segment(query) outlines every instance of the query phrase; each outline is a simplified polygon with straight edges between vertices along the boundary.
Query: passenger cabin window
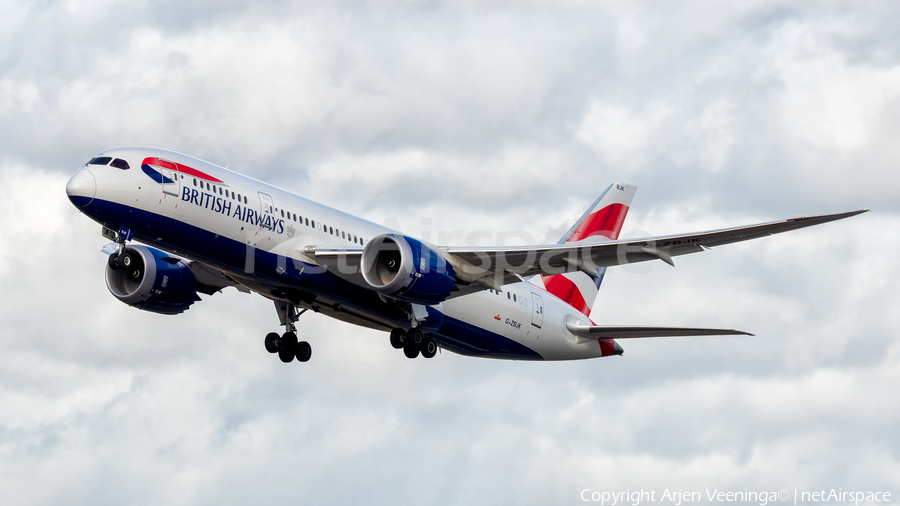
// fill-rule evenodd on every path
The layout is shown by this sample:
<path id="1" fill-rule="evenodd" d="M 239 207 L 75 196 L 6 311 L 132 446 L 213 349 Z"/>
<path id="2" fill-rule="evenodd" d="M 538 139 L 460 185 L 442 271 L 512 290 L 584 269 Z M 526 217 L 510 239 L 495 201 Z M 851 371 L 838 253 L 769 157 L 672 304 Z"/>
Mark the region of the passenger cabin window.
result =
<path id="1" fill-rule="evenodd" d="M 91 165 L 106 165 L 113 159 L 110 157 L 95 157 L 88 163 Z"/>
<path id="2" fill-rule="evenodd" d="M 130 167 L 128 163 L 124 160 L 119 158 L 115 158 L 110 164 L 111 166 L 122 170 L 126 170 L 130 169 Z"/>

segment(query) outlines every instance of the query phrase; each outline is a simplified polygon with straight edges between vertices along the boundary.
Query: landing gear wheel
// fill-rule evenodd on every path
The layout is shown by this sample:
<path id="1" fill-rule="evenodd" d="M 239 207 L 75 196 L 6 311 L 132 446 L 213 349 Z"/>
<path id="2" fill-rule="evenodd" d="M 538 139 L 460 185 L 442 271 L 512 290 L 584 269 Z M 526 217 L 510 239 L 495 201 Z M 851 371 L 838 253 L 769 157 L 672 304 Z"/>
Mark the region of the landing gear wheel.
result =
<path id="1" fill-rule="evenodd" d="M 411 342 L 407 342 L 403 347 L 404 353 L 406 357 L 412 359 L 416 358 L 419 354 L 419 347 Z"/>
<path id="2" fill-rule="evenodd" d="M 423 333 L 419 328 L 414 328 L 407 333 L 407 337 L 406 342 L 411 343 L 417 347 L 417 348 L 421 346 L 425 338 Z"/>
<path id="3" fill-rule="evenodd" d="M 118 261 L 118 253 L 113 252 L 115 253 L 110 254 L 108 260 L 108 265 L 111 270 L 117 270 L 121 269 L 121 266 Z"/>
<path id="4" fill-rule="evenodd" d="M 139 281 L 144 274 L 143 272 L 144 262 L 139 261 L 139 259 L 135 257 L 133 253 L 129 251 L 124 252 L 116 258 L 116 263 L 120 265 L 124 269 L 128 269 L 128 276 L 135 281 Z"/>
<path id="5" fill-rule="evenodd" d="M 401 349 L 404 345 L 404 341 L 405 333 L 400 329 L 393 329 L 390 333 L 390 342 L 393 348 L 397 349 Z"/>
<path id="6" fill-rule="evenodd" d="M 116 260 L 119 265 L 125 268 L 129 268 L 133 266 L 135 262 L 132 253 L 127 251 L 117 256 Z"/>
<path id="7" fill-rule="evenodd" d="M 297 343 L 296 352 L 295 354 L 298 361 L 302 362 L 306 362 L 310 360 L 312 353 L 312 349 L 310 344 L 305 341 Z"/>
<path id="8" fill-rule="evenodd" d="M 278 347 L 279 351 L 284 350 L 290 353 L 290 354 L 294 354 L 298 343 L 298 338 L 294 332 L 286 332 L 281 338 Z"/>
<path id="9" fill-rule="evenodd" d="M 434 340 L 430 338 L 426 338 L 421 347 L 421 353 L 424 358 L 430 358 L 434 357 L 437 352 L 437 345 Z"/>
<path id="10" fill-rule="evenodd" d="M 276 350 L 280 360 L 285 363 L 292 362 L 296 357 L 299 362 L 309 361 L 312 354 L 312 348 L 308 342 L 298 342 L 295 323 L 298 319 L 307 309 L 300 311 L 294 303 L 283 300 L 273 300 L 281 324 L 285 329 L 285 333 L 279 337 L 275 332 L 266 336 L 266 348 L 270 351 Z"/>
<path id="11" fill-rule="evenodd" d="M 281 337 L 278 348 L 278 354 L 281 361 L 287 363 L 293 361 L 298 342 L 296 334 L 292 332 L 287 332 Z"/>
<path id="12" fill-rule="evenodd" d="M 278 352 L 278 342 L 280 338 L 278 334 L 273 332 L 266 335 L 265 340 L 265 346 L 266 350 L 270 353 L 274 353 Z"/>

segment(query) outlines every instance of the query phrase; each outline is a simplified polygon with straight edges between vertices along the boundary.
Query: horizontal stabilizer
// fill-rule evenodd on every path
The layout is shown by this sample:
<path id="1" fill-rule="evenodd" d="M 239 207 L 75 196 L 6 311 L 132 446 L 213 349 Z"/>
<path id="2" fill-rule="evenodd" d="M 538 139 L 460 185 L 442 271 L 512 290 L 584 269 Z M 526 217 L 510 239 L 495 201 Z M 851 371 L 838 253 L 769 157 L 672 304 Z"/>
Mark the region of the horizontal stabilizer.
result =
<path id="1" fill-rule="evenodd" d="M 594 338 L 607 339 L 625 339 L 632 338 L 665 337 L 706 336 L 721 335 L 742 335 L 753 336 L 753 334 L 737 330 L 730 329 L 688 328 L 666 327 L 607 326 L 592 326 L 573 323 L 566 323 L 568 330 L 575 334 L 582 335 L 588 335 Z"/>

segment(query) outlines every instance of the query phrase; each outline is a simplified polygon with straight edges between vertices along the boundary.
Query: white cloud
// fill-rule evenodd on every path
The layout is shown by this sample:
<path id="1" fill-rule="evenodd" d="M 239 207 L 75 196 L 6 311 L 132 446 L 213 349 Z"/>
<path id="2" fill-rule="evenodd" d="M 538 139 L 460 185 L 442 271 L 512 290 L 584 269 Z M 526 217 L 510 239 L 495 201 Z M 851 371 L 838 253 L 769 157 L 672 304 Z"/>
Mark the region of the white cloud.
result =
<path id="1" fill-rule="evenodd" d="M 17 504 L 324 502 L 421 503 L 577 503 L 581 490 L 822 488 L 891 489 L 898 471 L 898 355 L 894 251 L 897 245 L 897 64 L 893 6 L 757 3 L 672 6 L 560 2 L 470 4 L 344 3 L 334 8 L 303 4 L 30 4 L 6 2 L 0 26 L 0 161 L 0 294 L 0 497 Z M 388 345 L 386 335 L 306 314 L 299 330 L 315 347 L 311 363 L 284 365 L 263 350 L 262 336 L 277 328 L 275 312 L 263 298 L 230 291 L 206 298 L 182 316 L 166 317 L 133 310 L 112 299 L 103 284 L 100 227 L 78 213 L 62 196 L 67 177 L 95 151 L 118 144 L 157 144 L 209 158 L 375 221 L 397 216 L 406 230 L 522 230 L 540 241 L 553 241 L 611 181 L 641 185 L 625 230 L 667 234 L 872 206 L 874 212 L 842 222 L 676 259 L 676 269 L 660 263 L 609 270 L 594 311 L 602 323 L 719 326 L 751 330 L 757 337 L 639 340 L 625 342 L 626 356 L 592 361 L 541 364 L 479 360 L 444 353 L 432 360 L 408 360 Z"/>
<path id="2" fill-rule="evenodd" d="M 666 108 L 660 104 L 647 105 L 645 114 L 633 114 L 622 106 L 601 104 L 595 101 L 588 110 L 577 132 L 578 138 L 590 146 L 598 154 L 620 170 L 639 169 L 648 163 L 648 156 L 650 149 L 651 134 L 666 117 Z"/>

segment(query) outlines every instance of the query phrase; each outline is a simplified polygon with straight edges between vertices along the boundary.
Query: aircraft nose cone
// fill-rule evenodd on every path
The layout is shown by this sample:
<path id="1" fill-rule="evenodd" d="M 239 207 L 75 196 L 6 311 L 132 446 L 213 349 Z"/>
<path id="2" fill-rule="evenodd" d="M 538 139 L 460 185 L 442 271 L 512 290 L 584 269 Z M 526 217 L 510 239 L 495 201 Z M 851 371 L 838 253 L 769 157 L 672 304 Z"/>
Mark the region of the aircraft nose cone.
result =
<path id="1" fill-rule="evenodd" d="M 614 347 L 614 355 L 621 355 L 624 353 L 624 349 L 620 346 L 618 342 L 615 342 Z"/>
<path id="2" fill-rule="evenodd" d="M 88 205 L 93 200 L 96 190 L 96 181 L 94 176 L 88 168 L 84 167 L 74 174 L 67 183 L 66 190 L 67 195 L 71 202 L 77 207 L 83 207 Z"/>

